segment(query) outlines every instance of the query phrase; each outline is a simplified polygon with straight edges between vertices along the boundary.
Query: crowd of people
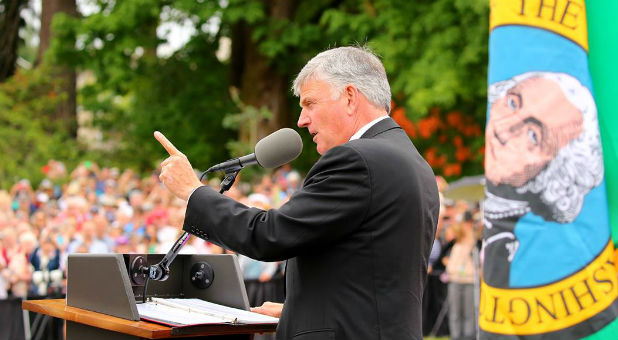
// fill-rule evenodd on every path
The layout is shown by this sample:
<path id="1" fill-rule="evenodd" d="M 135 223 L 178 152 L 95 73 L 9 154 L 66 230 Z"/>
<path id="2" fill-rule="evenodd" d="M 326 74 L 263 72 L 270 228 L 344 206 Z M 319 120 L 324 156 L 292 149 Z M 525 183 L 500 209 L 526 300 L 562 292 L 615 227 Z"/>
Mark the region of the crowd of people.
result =
<path id="1" fill-rule="evenodd" d="M 172 196 L 159 180 L 157 171 L 144 178 L 130 169 L 100 168 L 94 162 L 83 162 L 69 173 L 62 162 L 52 160 L 43 168 L 46 178 L 34 188 L 28 180 L 20 180 L 8 190 L 0 190 L 0 300 L 10 295 L 21 297 L 62 296 L 66 291 L 66 257 L 72 253 L 166 253 L 180 234 L 186 206 L 186 202 Z M 478 275 L 478 256 L 480 247 L 481 217 L 478 205 L 465 202 L 442 199 L 441 211 L 434 244 L 429 259 L 429 273 L 424 298 L 423 324 L 424 334 L 451 335 L 458 339 L 475 334 L 476 320 L 474 283 Z M 302 176 L 287 165 L 272 173 L 262 176 L 258 182 L 248 183 L 239 177 L 235 185 L 225 194 L 248 205 L 263 209 L 278 208 L 301 186 Z M 281 275 L 284 269 L 283 263 L 264 263 L 240 255 L 239 260 L 251 302 L 256 306 L 266 298 L 259 285 Z M 225 249 L 193 236 L 181 253 L 224 253 Z M 219 180 L 215 177 L 205 184 L 219 190 Z M 438 185 L 442 192 L 447 188 L 446 182 L 438 176 Z"/>
<path id="2" fill-rule="evenodd" d="M 453 340 L 463 340 L 474 339 L 476 334 L 478 303 L 478 288 L 480 276 L 482 220 L 482 216 L 479 204 L 460 200 L 455 202 L 441 195 L 441 202 L 440 213 L 435 238 L 429 258 L 428 277 L 423 299 L 423 335 L 450 335 Z M 447 183 L 442 177 L 437 177 L 439 192 L 444 192 L 448 187 Z"/>
<path id="3" fill-rule="evenodd" d="M 8 190 L 0 190 L 0 300 L 12 296 L 21 297 L 60 296 L 65 293 L 67 256 L 72 253 L 167 253 L 180 234 L 187 203 L 175 197 L 160 183 L 157 171 L 144 178 L 132 170 L 101 167 L 87 160 L 69 172 L 62 162 L 51 160 L 43 168 L 46 178 L 34 187 L 27 179 L 19 180 Z M 236 184 L 226 194 L 248 205 L 266 209 L 280 206 L 301 184 L 301 175 L 287 165 L 270 174 L 264 175 L 256 183 L 247 183 L 239 177 Z M 241 257 L 242 270 L 248 280 L 255 279 L 261 282 L 267 281 L 281 269 L 276 265 L 263 266 Z M 180 253 L 221 253 L 226 250 L 193 236 Z M 219 189 L 218 178 L 212 178 L 207 184 Z"/>

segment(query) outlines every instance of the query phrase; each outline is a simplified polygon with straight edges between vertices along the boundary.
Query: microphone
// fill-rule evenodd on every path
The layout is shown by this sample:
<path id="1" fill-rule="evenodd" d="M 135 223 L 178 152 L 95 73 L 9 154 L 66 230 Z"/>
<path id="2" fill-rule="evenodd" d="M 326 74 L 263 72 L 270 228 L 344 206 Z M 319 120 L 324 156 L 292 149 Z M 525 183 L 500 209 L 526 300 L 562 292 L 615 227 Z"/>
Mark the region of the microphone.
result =
<path id="1" fill-rule="evenodd" d="M 259 141 L 254 148 L 254 153 L 220 163 L 210 168 L 203 173 L 202 177 L 207 173 L 218 171 L 226 171 L 226 178 L 222 181 L 220 193 L 222 193 L 230 188 L 234 181 L 239 170 L 248 165 L 257 164 L 266 168 L 274 168 L 285 164 L 295 159 L 302 151 L 302 141 L 300 135 L 292 129 L 288 128 L 284 128 L 270 134 Z M 137 268 L 137 275 L 141 275 L 145 276 L 149 279 L 160 281 L 165 281 L 169 276 L 169 266 L 189 239 L 190 233 L 184 232 L 164 257 L 158 264 L 147 266 L 142 265 Z M 147 280 L 144 286 L 143 301 L 145 301 Z"/>
<path id="2" fill-rule="evenodd" d="M 300 136 L 295 130 L 288 128 L 282 128 L 261 139 L 256 145 L 254 149 L 254 153 L 220 163 L 209 168 L 205 173 L 220 171 L 230 172 L 231 171 L 237 171 L 248 165 L 257 164 L 265 168 L 275 168 L 290 162 L 299 156 L 302 150 L 303 144 Z"/>

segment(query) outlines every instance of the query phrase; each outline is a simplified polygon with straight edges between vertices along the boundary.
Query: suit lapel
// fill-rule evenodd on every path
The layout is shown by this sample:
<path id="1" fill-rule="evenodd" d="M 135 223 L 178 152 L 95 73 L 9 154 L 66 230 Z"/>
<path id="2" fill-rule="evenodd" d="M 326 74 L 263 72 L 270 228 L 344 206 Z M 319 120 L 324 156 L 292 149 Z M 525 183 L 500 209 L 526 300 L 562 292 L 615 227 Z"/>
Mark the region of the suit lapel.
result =
<path id="1" fill-rule="evenodd" d="M 378 135 L 379 134 L 392 129 L 400 128 L 400 126 L 390 117 L 387 118 L 380 121 L 374 125 L 361 136 L 360 138 L 372 138 Z"/>

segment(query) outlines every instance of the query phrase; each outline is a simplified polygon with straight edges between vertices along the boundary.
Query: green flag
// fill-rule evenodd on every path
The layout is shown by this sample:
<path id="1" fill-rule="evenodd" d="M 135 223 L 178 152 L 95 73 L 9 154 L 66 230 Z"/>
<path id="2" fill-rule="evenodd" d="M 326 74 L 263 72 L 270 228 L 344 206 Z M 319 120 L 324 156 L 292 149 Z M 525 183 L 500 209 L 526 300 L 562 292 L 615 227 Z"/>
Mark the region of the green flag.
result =
<path id="1" fill-rule="evenodd" d="M 533 340 L 554 339 L 618 339 L 618 286 L 614 237 L 618 236 L 616 200 L 618 192 L 616 177 L 618 141 L 611 128 L 618 125 L 615 103 L 618 93 L 618 64 L 615 60 L 618 53 L 618 2 L 602 0 L 590 4 L 592 13 L 598 12 L 601 19 L 588 19 L 587 4 L 584 0 L 491 0 L 488 84 L 488 98 L 485 159 L 486 199 L 484 203 L 483 266 L 479 313 L 480 338 Z M 588 22 L 593 34 L 600 33 L 589 41 Z M 593 83 L 590 68 L 595 71 L 599 72 Z M 613 230 L 610 222 L 610 209 L 613 214 Z"/>

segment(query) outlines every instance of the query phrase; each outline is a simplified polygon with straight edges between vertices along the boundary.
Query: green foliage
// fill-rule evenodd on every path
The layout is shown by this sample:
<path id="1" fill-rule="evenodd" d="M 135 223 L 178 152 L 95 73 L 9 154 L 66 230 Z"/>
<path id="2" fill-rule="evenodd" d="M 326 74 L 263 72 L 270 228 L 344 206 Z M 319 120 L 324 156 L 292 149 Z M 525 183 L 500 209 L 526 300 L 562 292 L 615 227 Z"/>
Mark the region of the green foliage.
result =
<path id="1" fill-rule="evenodd" d="M 47 163 L 49 159 L 76 159 L 80 152 L 78 146 L 63 130 L 61 122 L 51 121 L 47 118 L 53 114 L 57 105 L 66 94 L 62 93 L 60 83 L 51 77 L 44 66 L 38 69 L 29 71 L 21 71 L 4 83 L 0 83 L 0 135 L 2 139 L 0 146 L 0 153 L 2 157 L 2 164 L 0 168 L 0 188 L 8 189 L 21 178 L 25 178 L 37 183 L 44 178 L 40 168 Z"/>
<path id="2" fill-rule="evenodd" d="M 216 7 L 206 5 L 196 13 L 206 17 L 202 19 L 179 9 L 196 9 L 187 1 L 178 1 L 178 8 L 171 9 L 164 1 L 152 0 L 135 1 L 112 3 L 99 1 L 102 11 L 82 19 L 78 19 L 62 16 L 53 21 L 58 37 L 50 49 L 52 61 L 67 63 L 93 72 L 93 80 L 81 89 L 79 99 L 84 108 L 95 113 L 95 125 L 103 129 L 105 137 L 117 143 L 112 155 L 116 163 L 135 166 L 143 170 L 155 167 L 156 162 L 166 157 L 165 152 L 152 136 L 155 130 L 161 131 L 192 160 L 195 168 L 203 168 L 228 156 L 222 143 L 234 136 L 234 131 L 222 128 L 222 113 L 230 111 L 232 105 L 227 96 L 227 69 L 214 57 L 219 43 L 209 32 L 198 32 L 184 47 L 169 58 L 164 58 L 156 56 L 156 46 L 161 43 L 155 32 L 163 12 L 172 20 L 180 21 L 188 18 L 196 21 L 198 27 L 215 13 Z"/>
<path id="3" fill-rule="evenodd" d="M 257 105 L 240 110 L 229 95 L 231 73 L 247 72 L 229 60 L 218 60 L 215 56 L 221 38 L 234 38 L 239 26 L 248 31 L 250 41 L 232 41 L 238 47 L 252 43 L 277 73 L 291 80 L 311 56 L 329 47 L 357 44 L 366 44 L 382 57 L 390 80 L 395 100 L 414 121 L 426 116 L 430 109 L 437 107 L 447 112 L 457 110 L 474 119 L 481 127 L 485 119 L 488 18 L 487 0 L 326 0 L 275 2 L 256 0 L 215 1 L 211 0 L 134 0 L 130 1 L 90 0 L 101 10 L 82 19 L 59 15 L 54 21 L 55 36 L 48 56 L 50 61 L 72 65 L 79 70 L 92 72 L 92 81 L 80 89 L 78 104 L 95 115 L 95 123 L 117 147 L 111 155 L 103 156 L 120 164 L 135 165 L 142 169 L 150 168 L 166 154 L 152 137 L 153 130 L 160 130 L 188 156 L 199 169 L 244 151 L 250 146 L 233 142 L 236 138 L 234 121 L 263 119 L 268 110 Z M 155 34 L 162 21 L 189 22 L 196 30 L 190 40 L 171 56 L 157 55 L 157 47 L 166 41 Z M 318 157 L 309 134 L 302 132 L 306 150 L 294 165 L 306 171 Z M 288 92 L 289 111 L 294 115 L 286 118 L 290 127 L 295 124 L 299 101 Z M 290 10 L 273 11 L 276 5 Z M 482 136 L 472 144 L 482 143 Z M 452 152 L 441 148 L 438 153 Z"/>
<path id="4" fill-rule="evenodd" d="M 431 0 L 417 1 L 395 0 L 349 1 L 347 5 L 334 9 L 327 10 L 321 19 L 328 32 L 340 36 L 339 40 L 344 44 L 366 41 L 382 58 L 390 80 L 393 94 L 399 104 L 405 104 L 407 114 L 415 120 L 427 114 L 432 107 L 464 110 L 480 120 L 484 120 L 485 110 L 488 27 L 488 3 L 484 0 Z"/>
<path id="5" fill-rule="evenodd" d="M 261 1 L 231 0 L 224 9 L 223 15 L 223 19 L 227 22 L 231 24 L 241 21 L 245 22 L 248 24 L 254 24 L 262 21 L 267 18 L 266 14 L 264 10 L 264 6 Z"/>
<path id="6" fill-rule="evenodd" d="M 244 128 L 249 130 L 250 140 L 255 140 L 257 132 L 257 122 L 264 119 L 269 119 L 273 116 L 272 111 L 265 106 L 259 108 L 249 105 L 244 104 L 239 97 L 237 88 L 232 87 L 230 92 L 233 102 L 240 111 L 241 112 L 227 114 L 222 122 L 224 127 L 237 130 Z M 239 157 L 253 152 L 252 147 L 241 141 L 232 140 L 227 143 L 227 147 L 233 156 Z"/>
<path id="7" fill-rule="evenodd" d="M 323 49 L 330 47 L 358 44 L 370 46 L 382 59 L 389 77 L 395 101 L 404 108 L 408 117 L 415 122 L 426 116 L 432 108 L 440 108 L 445 112 L 457 110 L 470 117 L 479 126 L 484 126 L 485 118 L 487 55 L 489 7 L 486 0 L 426 0 L 422 1 L 390 0 L 357 1 L 352 0 L 342 1 L 298 1 L 293 19 L 268 17 L 256 23 L 252 38 L 257 42 L 261 53 L 269 57 L 281 72 L 294 76 L 307 60 Z M 462 174 L 476 174 L 482 170 L 483 160 L 481 156 L 468 162 L 462 170 Z M 438 145 L 437 153 L 455 159 L 454 151 L 447 145 Z M 469 141 L 469 147 L 475 150 L 481 148 L 484 140 L 481 135 Z M 306 147 L 301 161 L 308 165 L 318 157 L 317 153 L 308 154 Z M 291 102 L 297 112 L 296 99 L 291 97 Z M 302 134 L 308 145 L 314 145 Z M 437 172 L 442 174 L 442 168 L 436 168 Z M 423 152 L 423 144 L 419 143 Z"/>
<path id="8" fill-rule="evenodd" d="M 153 131 L 157 130 L 163 133 L 192 160 L 194 167 L 203 169 L 228 157 L 224 145 L 227 140 L 234 138 L 235 134 L 233 130 L 222 128 L 223 113 L 231 111 L 231 103 L 227 96 L 227 88 L 221 85 L 221 79 L 226 79 L 226 71 L 215 57 L 212 48 L 200 37 L 195 37 L 184 51 L 167 60 L 160 60 L 154 68 L 134 79 L 135 86 L 131 96 L 130 111 L 124 113 L 123 119 L 128 123 L 125 150 L 129 151 L 128 156 L 135 155 L 135 145 L 141 145 L 143 156 L 142 164 L 147 166 L 153 155 L 166 156 L 164 150 L 153 138 Z"/>

